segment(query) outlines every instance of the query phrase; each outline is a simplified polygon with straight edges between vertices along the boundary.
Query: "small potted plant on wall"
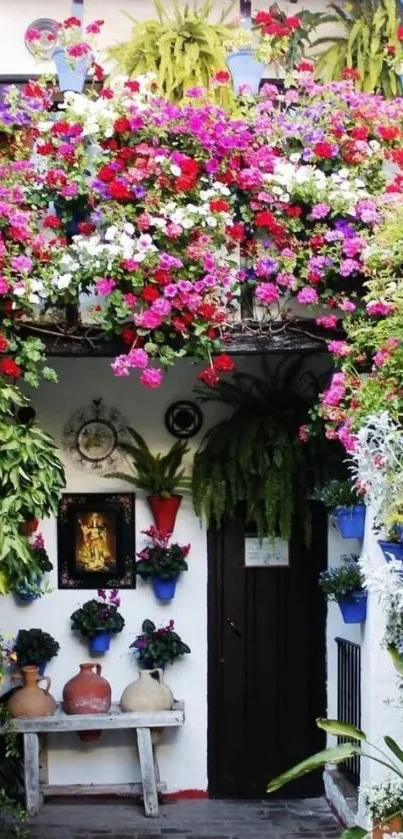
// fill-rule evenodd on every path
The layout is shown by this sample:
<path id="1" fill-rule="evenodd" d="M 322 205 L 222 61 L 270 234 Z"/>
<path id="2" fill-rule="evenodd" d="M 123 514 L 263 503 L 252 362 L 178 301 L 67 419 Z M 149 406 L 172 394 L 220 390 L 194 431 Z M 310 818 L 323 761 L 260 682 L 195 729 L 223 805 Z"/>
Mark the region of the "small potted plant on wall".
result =
<path id="1" fill-rule="evenodd" d="M 362 785 L 360 791 L 362 795 L 362 801 L 366 811 L 371 818 L 373 824 L 372 839 L 382 839 L 387 837 L 391 834 L 400 833 L 403 828 L 403 780 L 396 778 L 390 778 L 381 782 L 371 785 Z"/>
<path id="2" fill-rule="evenodd" d="M 46 582 L 43 586 L 43 575 L 49 572 L 53 569 L 53 565 L 50 560 L 44 545 L 44 541 L 42 535 L 38 533 L 33 542 L 29 547 L 32 557 L 37 569 L 37 573 L 32 571 L 23 578 L 20 583 L 16 592 L 19 598 L 25 603 L 31 602 L 41 597 L 42 595 L 51 591 L 50 587 Z"/>
<path id="3" fill-rule="evenodd" d="M 88 639 L 89 652 L 93 655 L 109 651 L 111 635 L 121 632 L 126 622 L 119 612 L 120 600 L 118 590 L 111 590 L 108 595 L 103 589 L 98 589 L 98 599 L 91 599 L 85 603 L 70 616 L 72 630 L 78 631 L 83 637 Z"/>
<path id="4" fill-rule="evenodd" d="M 36 628 L 27 630 L 21 629 L 18 633 L 15 643 L 13 652 L 20 668 L 28 666 L 34 666 L 39 668 L 39 675 L 43 676 L 47 664 L 53 657 L 57 656 L 60 649 L 59 643 L 48 633 Z"/>
<path id="5" fill-rule="evenodd" d="M 142 632 L 129 647 L 133 651 L 140 670 L 139 678 L 124 690 L 121 700 L 122 711 L 161 710 L 167 710 L 173 706 L 173 695 L 169 687 L 164 684 L 163 671 L 168 663 L 172 664 L 180 657 L 191 652 L 189 646 L 185 644 L 175 630 L 174 620 L 170 620 L 167 625 L 158 629 L 151 620 L 147 619 L 142 623 Z"/>
<path id="6" fill-rule="evenodd" d="M 178 578 L 181 572 L 188 570 L 188 565 L 185 559 L 190 550 L 190 544 L 182 546 L 177 543 L 169 545 L 170 533 L 152 527 L 143 532 L 149 539 L 151 543 L 137 554 L 139 558 L 136 564 L 136 573 L 145 581 L 150 580 L 156 597 L 162 602 L 168 602 L 174 597 Z"/>
<path id="7" fill-rule="evenodd" d="M 366 509 L 357 490 L 354 487 L 351 481 L 346 480 L 344 481 L 332 480 L 323 487 L 319 492 L 317 496 L 324 504 L 334 517 L 343 538 L 348 539 L 356 538 L 361 540 L 364 536 L 365 526 L 365 517 Z"/>
<path id="8" fill-rule="evenodd" d="M 147 499 L 153 514 L 155 524 L 157 529 L 169 533 L 173 531 L 177 514 L 182 498 L 178 491 L 190 488 L 190 478 L 185 476 L 185 470 L 181 468 L 183 458 L 189 449 L 186 442 L 177 441 L 165 455 L 159 454 L 153 455 L 144 439 L 138 432 L 131 428 L 126 428 L 133 442 L 122 442 L 119 447 L 121 451 L 132 459 L 132 467 L 134 474 L 119 472 L 109 473 L 104 477 L 124 480 L 149 493 Z"/>
<path id="9" fill-rule="evenodd" d="M 403 545 L 402 536 L 403 538 L 402 526 L 394 522 L 385 533 L 385 539 L 379 539 L 378 543 L 387 562 L 395 561 L 399 561 L 403 563 Z"/>
<path id="10" fill-rule="evenodd" d="M 330 601 L 337 601 L 345 623 L 360 623 L 364 622 L 366 618 L 367 600 L 367 593 L 364 587 L 364 580 L 357 562 L 357 557 L 353 556 L 344 559 L 344 564 L 336 568 L 331 568 L 321 572 L 319 579 L 319 584 L 323 592 Z"/>

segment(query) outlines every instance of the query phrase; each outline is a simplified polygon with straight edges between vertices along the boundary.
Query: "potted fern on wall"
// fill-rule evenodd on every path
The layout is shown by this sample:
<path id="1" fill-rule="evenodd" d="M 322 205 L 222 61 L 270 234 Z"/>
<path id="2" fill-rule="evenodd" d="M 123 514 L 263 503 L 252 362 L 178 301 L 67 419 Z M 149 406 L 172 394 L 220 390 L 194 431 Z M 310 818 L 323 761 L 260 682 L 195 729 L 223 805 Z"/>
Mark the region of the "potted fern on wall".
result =
<path id="1" fill-rule="evenodd" d="M 175 102 L 180 102 L 184 99 L 186 90 L 196 87 L 201 87 L 211 91 L 216 98 L 222 100 L 222 90 L 218 87 L 214 88 L 210 86 L 216 73 L 226 69 L 223 44 L 230 31 L 225 21 L 234 5 L 233 1 L 222 14 L 218 22 L 211 22 L 209 18 L 214 6 L 212 0 L 207 0 L 199 7 L 186 5 L 182 8 L 177 0 L 173 1 L 173 10 L 171 14 L 165 11 L 162 0 L 154 0 L 156 17 L 143 21 L 139 21 L 127 14 L 133 25 L 129 40 L 111 47 L 108 54 L 119 70 L 132 77 L 151 72 L 155 74 L 157 83 L 165 96 Z"/>
<path id="2" fill-rule="evenodd" d="M 169 533 L 173 531 L 177 514 L 182 498 L 178 490 L 190 488 L 190 479 L 185 476 L 185 470 L 181 468 L 183 458 L 189 449 L 186 442 L 177 441 L 165 455 L 159 454 L 153 455 L 144 439 L 135 429 L 127 428 L 127 432 L 134 442 L 121 442 L 119 447 L 121 451 L 131 459 L 133 474 L 122 472 L 109 473 L 104 477 L 124 480 L 149 493 L 147 497 L 154 519 L 157 530 Z"/>

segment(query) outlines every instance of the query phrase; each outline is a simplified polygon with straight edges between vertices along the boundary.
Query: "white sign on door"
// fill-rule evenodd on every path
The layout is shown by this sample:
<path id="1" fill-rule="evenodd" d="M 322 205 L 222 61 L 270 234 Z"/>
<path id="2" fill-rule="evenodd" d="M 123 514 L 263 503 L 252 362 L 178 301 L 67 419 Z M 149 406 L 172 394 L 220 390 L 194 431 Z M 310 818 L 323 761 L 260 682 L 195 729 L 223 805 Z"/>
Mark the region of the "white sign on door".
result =
<path id="1" fill-rule="evenodd" d="M 280 539 L 272 540 L 266 537 L 261 541 L 256 536 L 246 536 L 245 541 L 245 567 L 289 567 L 289 546 L 287 541 Z"/>

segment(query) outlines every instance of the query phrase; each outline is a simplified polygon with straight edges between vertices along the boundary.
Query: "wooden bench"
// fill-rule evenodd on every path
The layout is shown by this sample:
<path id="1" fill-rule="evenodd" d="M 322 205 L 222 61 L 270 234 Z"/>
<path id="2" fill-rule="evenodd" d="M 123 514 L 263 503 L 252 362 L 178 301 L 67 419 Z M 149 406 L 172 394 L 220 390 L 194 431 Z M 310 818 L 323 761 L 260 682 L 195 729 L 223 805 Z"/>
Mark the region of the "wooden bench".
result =
<path id="1" fill-rule="evenodd" d="M 150 729 L 181 726 L 184 722 L 184 703 L 176 700 L 171 711 L 123 713 L 118 705 L 113 703 L 109 713 L 100 715 L 66 715 L 59 704 L 54 716 L 28 718 L 15 718 L 13 722 L 16 730 L 23 735 L 24 745 L 24 771 L 26 810 L 32 816 L 38 814 L 44 797 L 54 795 L 143 794 L 146 817 L 157 817 L 159 813 L 158 800 L 158 792 L 163 791 L 167 785 L 160 783 L 158 766 L 153 747 Z M 86 730 L 120 730 L 123 729 L 136 729 L 141 776 L 141 784 L 109 785 L 49 785 L 47 777 L 41 783 L 39 765 L 39 734 L 74 732 Z"/>

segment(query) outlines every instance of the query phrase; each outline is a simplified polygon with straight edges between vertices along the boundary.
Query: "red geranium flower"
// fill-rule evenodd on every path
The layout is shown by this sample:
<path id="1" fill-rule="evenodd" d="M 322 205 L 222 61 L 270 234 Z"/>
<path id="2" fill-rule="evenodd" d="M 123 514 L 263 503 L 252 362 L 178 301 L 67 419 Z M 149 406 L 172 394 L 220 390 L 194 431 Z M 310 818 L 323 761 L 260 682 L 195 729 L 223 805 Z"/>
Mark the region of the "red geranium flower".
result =
<path id="1" fill-rule="evenodd" d="M 223 199 L 215 199 L 210 201 L 210 210 L 213 212 L 224 212 L 229 210 L 230 206 L 228 202 Z"/>
<path id="2" fill-rule="evenodd" d="M 1 334 L 0 332 L 0 353 L 4 353 L 7 349 L 8 345 L 8 341 L 2 332 Z"/>
<path id="3" fill-rule="evenodd" d="M 0 361 L 0 373 L 9 377 L 16 379 L 21 377 L 23 372 L 21 367 L 12 359 L 4 359 Z"/>
<path id="4" fill-rule="evenodd" d="M 130 192 L 126 185 L 120 182 L 114 181 L 116 182 L 111 183 L 109 188 L 111 197 L 117 200 L 124 200 L 130 198 Z"/>
<path id="5" fill-rule="evenodd" d="M 129 80 L 125 82 L 125 87 L 131 91 L 132 92 L 137 92 L 140 90 L 140 86 L 138 82 L 134 80 Z"/>
<path id="6" fill-rule="evenodd" d="M 333 146 L 329 143 L 325 141 L 321 142 L 317 142 L 313 148 L 315 155 L 324 159 L 331 159 L 334 155 Z"/>
<path id="7" fill-rule="evenodd" d="M 403 39 L 403 26 L 400 26 L 397 31 L 397 36 L 398 40 L 402 41 Z"/>
<path id="8" fill-rule="evenodd" d="M 315 68 L 314 64 L 312 62 L 308 61 L 302 61 L 297 65 L 296 70 L 300 72 L 313 72 Z"/>
<path id="9" fill-rule="evenodd" d="M 343 79 L 361 80 L 361 75 L 358 69 L 351 67 L 345 67 L 342 74 Z"/>
<path id="10" fill-rule="evenodd" d="M 216 371 L 225 372 L 230 372 L 234 369 L 235 365 L 233 359 L 227 354 L 223 354 L 216 356 L 213 360 L 213 366 Z"/>
<path id="11" fill-rule="evenodd" d="M 382 125 L 377 127 L 377 131 L 383 140 L 388 141 L 392 141 L 396 139 L 399 135 L 399 128 L 394 125 Z"/>
<path id="12" fill-rule="evenodd" d="M 153 302 L 158 299 L 159 299 L 160 295 L 158 289 L 151 285 L 147 285 L 142 289 L 141 294 L 142 299 L 148 302 Z"/>
<path id="13" fill-rule="evenodd" d="M 198 379 L 209 387 L 216 387 L 220 380 L 218 375 L 213 367 L 209 367 L 202 370 L 198 375 Z"/>
<path id="14" fill-rule="evenodd" d="M 236 222 L 236 223 L 226 228 L 226 232 L 230 238 L 236 241 L 241 242 L 245 239 L 246 233 L 244 224 L 240 222 Z"/>
<path id="15" fill-rule="evenodd" d="M 133 343 L 135 336 L 135 332 L 133 328 L 129 327 L 125 327 L 122 331 L 122 332 L 121 336 L 124 343 L 129 345 Z"/>
<path id="16" fill-rule="evenodd" d="M 75 16 L 71 16 L 63 21 L 63 27 L 66 29 L 76 27 L 81 27 L 81 22 L 79 18 Z"/>
<path id="17" fill-rule="evenodd" d="M 114 125 L 114 129 L 116 133 L 121 134 L 125 133 L 129 131 L 130 131 L 130 125 L 129 121 L 126 117 L 122 116 L 115 121 Z"/>

